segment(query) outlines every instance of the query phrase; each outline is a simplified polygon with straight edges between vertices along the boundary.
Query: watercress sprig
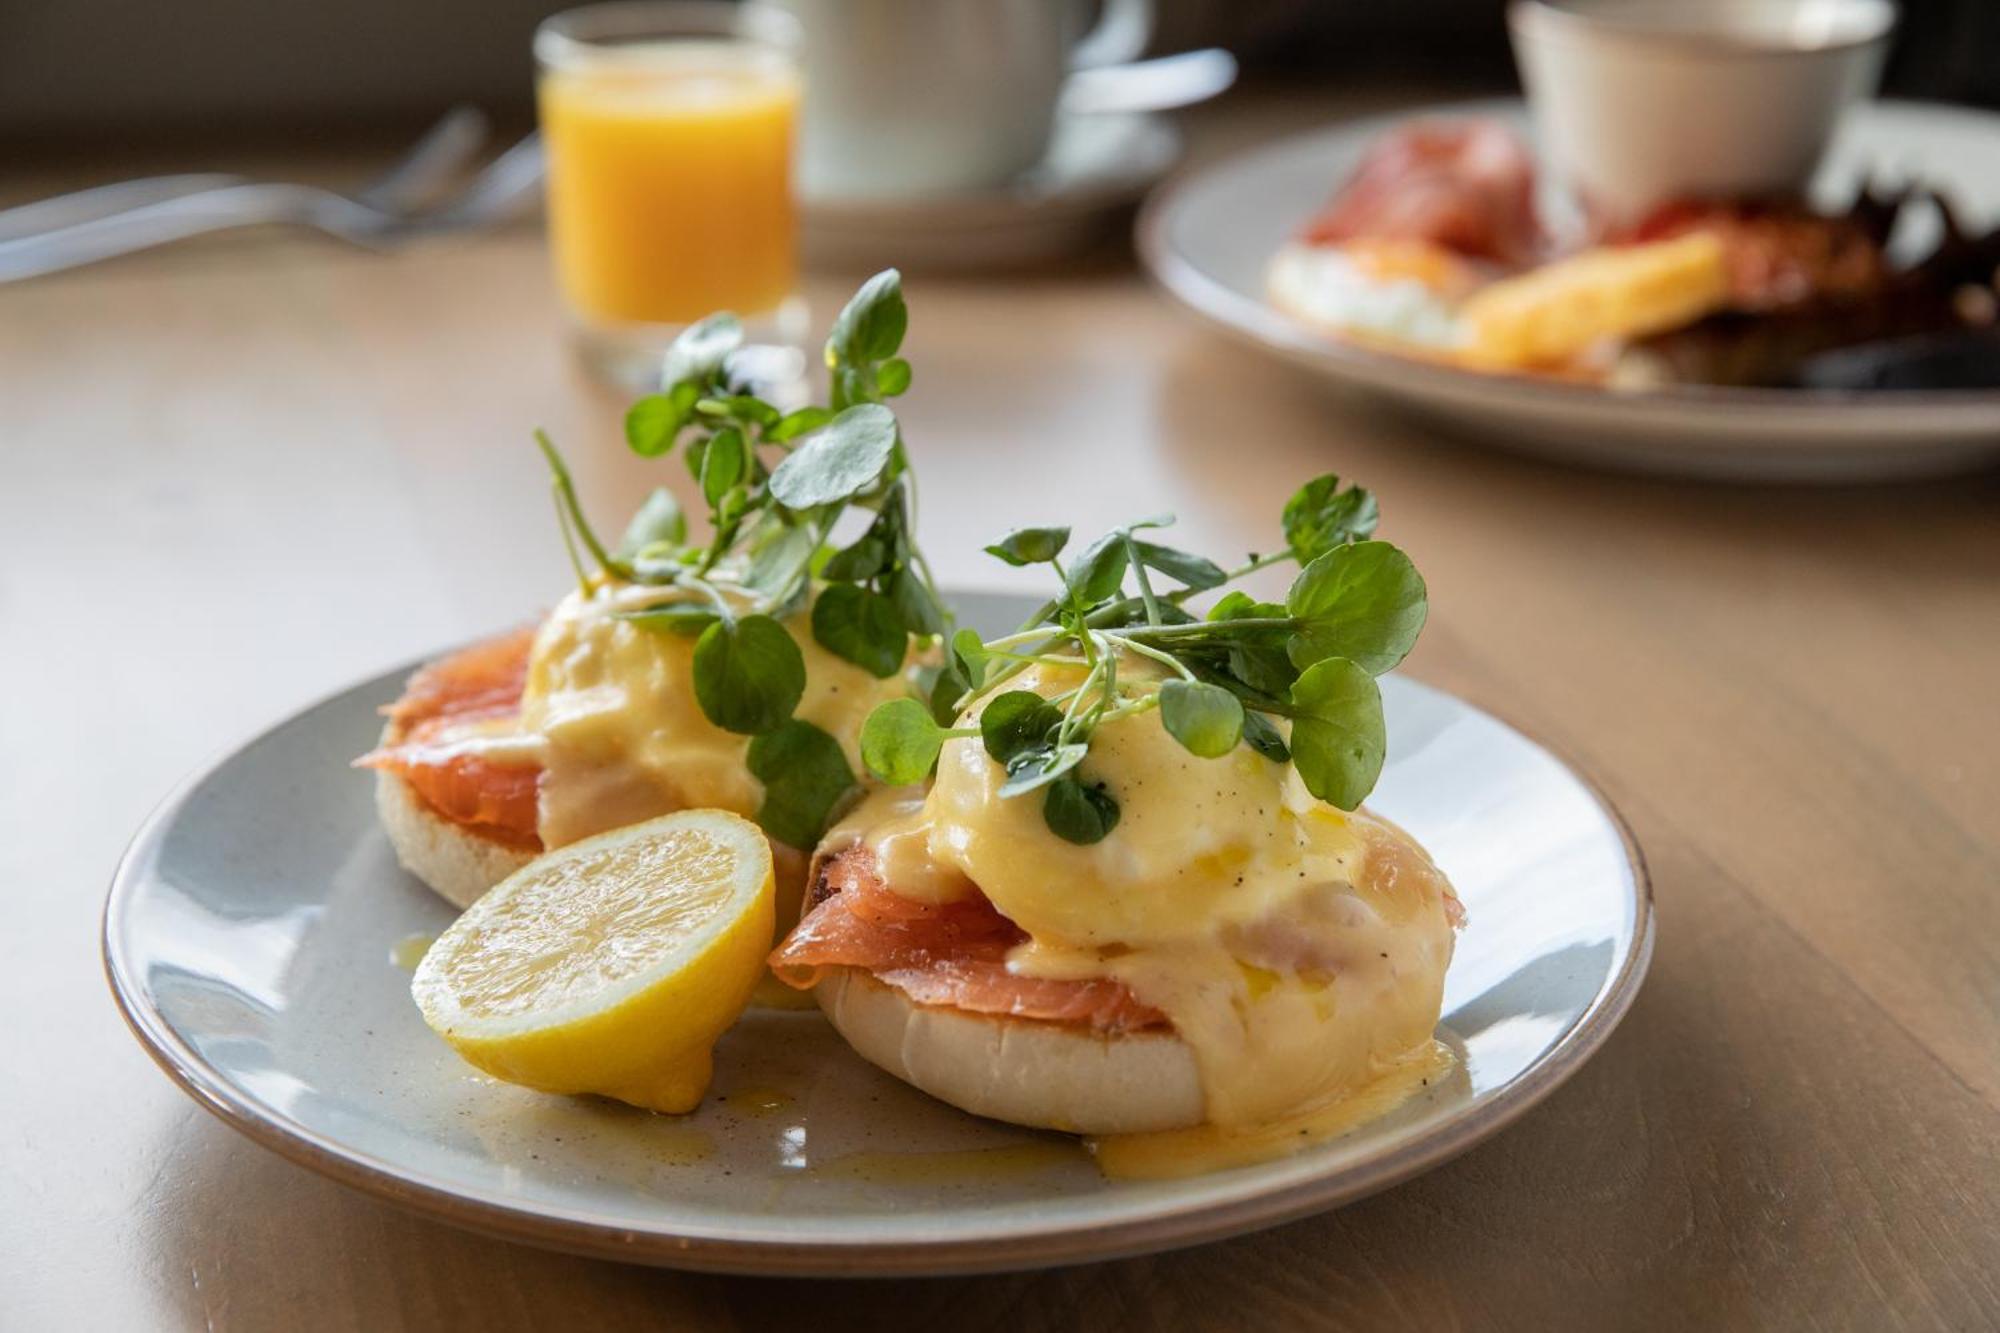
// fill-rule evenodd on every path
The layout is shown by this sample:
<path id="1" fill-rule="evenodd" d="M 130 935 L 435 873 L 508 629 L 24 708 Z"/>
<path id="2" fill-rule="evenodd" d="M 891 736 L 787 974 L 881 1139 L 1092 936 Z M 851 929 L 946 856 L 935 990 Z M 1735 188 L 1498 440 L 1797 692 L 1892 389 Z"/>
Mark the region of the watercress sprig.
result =
<path id="1" fill-rule="evenodd" d="M 1019 631 L 990 640 L 963 629 L 950 641 L 950 661 L 928 710 L 910 700 L 887 704 L 870 715 L 861 735 L 864 762 L 881 781 L 905 785 L 928 777 L 947 739 L 976 737 L 1003 774 L 999 795 L 1009 799 L 1040 792 L 1045 822 L 1058 836 L 1086 846 L 1107 836 L 1120 819 L 1117 793 L 1086 775 L 1092 736 L 1107 723 L 1157 710 L 1163 728 L 1194 756 L 1219 759 L 1243 743 L 1272 763 L 1293 765 L 1312 795 L 1349 811 L 1362 803 L 1379 776 L 1386 745 L 1377 676 L 1404 660 L 1428 614 L 1425 584 L 1405 554 L 1373 536 L 1380 512 L 1372 494 L 1328 474 L 1309 482 L 1289 499 L 1280 518 L 1285 546 L 1229 568 L 1140 535 L 1171 525 L 1172 515 L 1137 520 L 1106 533 L 1065 563 L 1071 532 L 1063 527 L 1022 528 L 986 549 L 1008 565 L 1049 565 L 1060 589 Z M 1197 617 L 1187 603 L 1259 570 L 1290 561 L 1301 567 L 1283 603 L 1262 603 L 1241 590 L 1229 590 Z M 1069 668 L 1077 683 L 1053 697 L 1005 686 L 1018 674 L 1037 664 Z M 1134 673 L 1131 660 L 1144 659 L 1162 670 Z"/>
<path id="2" fill-rule="evenodd" d="M 835 738 L 794 715 L 807 683 L 803 655 L 780 621 L 811 606 L 811 631 L 819 646 L 883 679 L 902 671 L 913 640 L 949 633 L 950 618 L 914 538 L 916 485 L 889 400 L 908 390 L 913 374 L 899 352 L 909 321 L 898 272 L 890 269 L 868 280 L 837 316 L 825 347 L 829 401 L 784 411 L 768 399 L 766 382 L 776 349 L 748 346 L 737 316 L 716 314 L 686 329 L 665 356 L 660 390 L 633 403 L 624 422 L 629 448 L 648 459 L 679 451 L 708 510 L 709 537 L 692 542 L 685 514 L 669 489 L 659 488 L 640 506 L 615 550 L 601 543 L 582 512 L 567 467 L 545 433 L 535 435 L 549 465 L 559 522 L 579 584 L 587 594 L 609 580 L 653 591 L 616 614 L 647 631 L 694 636 L 692 688 L 705 717 L 721 728 L 753 737 L 747 764 L 766 787 L 760 822 L 778 839 L 808 848 L 856 782 Z M 850 511 L 867 515 L 866 530 L 842 548 L 831 545 L 836 527 Z"/>

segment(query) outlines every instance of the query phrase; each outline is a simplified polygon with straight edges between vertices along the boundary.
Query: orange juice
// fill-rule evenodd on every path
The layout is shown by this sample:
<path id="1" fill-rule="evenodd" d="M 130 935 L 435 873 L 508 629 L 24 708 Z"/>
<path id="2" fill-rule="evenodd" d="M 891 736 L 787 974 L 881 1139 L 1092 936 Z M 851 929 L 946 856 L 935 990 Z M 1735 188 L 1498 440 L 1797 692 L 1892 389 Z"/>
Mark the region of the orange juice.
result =
<path id="1" fill-rule="evenodd" d="M 791 186 L 792 150 L 801 85 L 788 59 L 770 50 L 728 41 L 679 41 L 624 46 L 578 65 L 545 68 L 539 82 L 540 117 L 547 157 L 547 195 L 551 241 L 559 280 L 573 309 L 589 321 L 679 325 L 725 308 L 751 318 L 777 309 L 796 288 L 796 229 Z"/>

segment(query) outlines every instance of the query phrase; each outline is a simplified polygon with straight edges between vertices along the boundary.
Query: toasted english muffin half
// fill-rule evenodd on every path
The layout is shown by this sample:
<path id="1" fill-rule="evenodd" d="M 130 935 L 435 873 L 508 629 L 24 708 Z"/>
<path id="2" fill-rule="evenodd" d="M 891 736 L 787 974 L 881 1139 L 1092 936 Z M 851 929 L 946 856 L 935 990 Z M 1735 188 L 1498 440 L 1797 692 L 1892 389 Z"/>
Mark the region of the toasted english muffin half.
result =
<path id="1" fill-rule="evenodd" d="M 812 992 L 831 1023 L 857 1052 L 873 1064 L 938 1099 L 972 1113 L 1011 1123 L 1081 1134 L 1117 1134 L 1188 1128 L 1205 1121 L 1205 1101 L 1192 1048 L 1171 1031 L 1103 1033 L 1074 1025 L 917 1004 L 900 990 L 855 967 L 829 967 Z"/>
<path id="2" fill-rule="evenodd" d="M 404 779 L 383 769 L 376 772 L 376 808 L 381 822 L 402 867 L 461 911 L 499 882 L 534 860 L 539 853 L 498 840 L 440 815 L 424 803 Z"/>
<path id="3" fill-rule="evenodd" d="M 496 884 L 535 859 L 541 852 L 493 837 L 441 815 L 424 802 L 406 780 L 386 770 L 377 770 L 375 799 L 378 816 L 402 867 L 458 909 L 463 910 Z M 778 896 L 779 937 L 797 921 L 808 859 L 804 852 L 773 840 L 771 844 Z M 392 743 L 386 731 L 383 744 Z"/>

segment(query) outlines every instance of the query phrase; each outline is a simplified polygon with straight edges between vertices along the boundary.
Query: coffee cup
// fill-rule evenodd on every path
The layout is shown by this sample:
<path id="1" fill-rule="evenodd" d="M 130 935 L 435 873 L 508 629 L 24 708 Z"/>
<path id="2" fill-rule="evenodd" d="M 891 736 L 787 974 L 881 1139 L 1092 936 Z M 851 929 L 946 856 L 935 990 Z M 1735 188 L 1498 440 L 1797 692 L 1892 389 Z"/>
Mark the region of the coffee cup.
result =
<path id="1" fill-rule="evenodd" d="M 984 190 L 1003 186 L 1040 162 L 1048 151 L 1065 82 L 1073 70 L 1127 61 L 1140 54 L 1154 29 L 1154 0 L 1105 0 L 1094 27 L 1079 0 L 777 0 L 802 26 L 806 88 L 799 149 L 799 189 L 805 199 L 881 200 Z"/>
<path id="2" fill-rule="evenodd" d="M 1601 222 L 1629 221 L 1655 206 L 1678 199 L 1757 196 L 1800 191 L 1810 182 L 1845 106 L 1874 90 L 1897 13 L 1891 0 L 1515 0 L 1508 12 L 1514 49 L 1546 159 L 1589 216 Z"/>

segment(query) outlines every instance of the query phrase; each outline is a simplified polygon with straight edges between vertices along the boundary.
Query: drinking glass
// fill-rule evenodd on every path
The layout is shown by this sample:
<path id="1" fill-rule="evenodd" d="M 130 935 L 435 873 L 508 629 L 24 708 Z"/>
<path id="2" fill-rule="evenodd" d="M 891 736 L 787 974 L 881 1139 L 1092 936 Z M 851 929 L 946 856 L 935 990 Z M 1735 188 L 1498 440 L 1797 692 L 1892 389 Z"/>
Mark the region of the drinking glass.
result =
<path id="1" fill-rule="evenodd" d="M 548 226 L 556 274 L 586 365 L 624 388 L 654 389 L 662 352 L 683 327 L 717 310 L 741 316 L 752 340 L 797 346 L 803 339 L 807 311 L 798 293 L 797 228 L 793 189 L 793 147 L 802 86 L 798 63 L 799 29 L 790 15 L 761 5 L 688 0 L 621 0 L 565 11 L 542 22 L 535 36 L 539 111 L 547 163 Z"/>

